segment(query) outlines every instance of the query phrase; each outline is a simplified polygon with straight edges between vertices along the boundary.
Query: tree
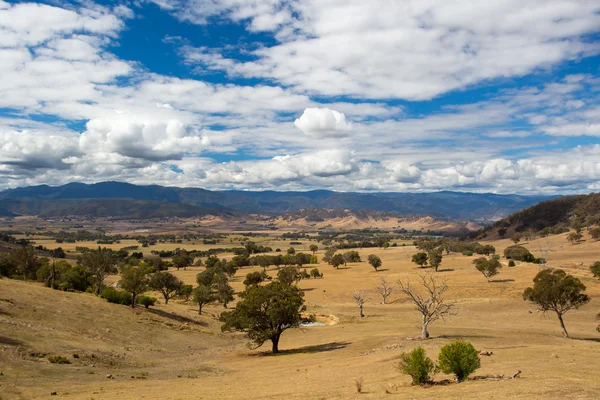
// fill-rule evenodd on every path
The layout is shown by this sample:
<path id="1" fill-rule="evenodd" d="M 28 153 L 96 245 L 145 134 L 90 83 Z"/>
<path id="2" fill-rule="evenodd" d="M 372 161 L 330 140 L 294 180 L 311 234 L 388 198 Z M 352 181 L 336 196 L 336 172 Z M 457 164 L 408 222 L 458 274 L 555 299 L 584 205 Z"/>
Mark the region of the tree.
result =
<path id="1" fill-rule="evenodd" d="M 174 297 L 181 289 L 183 282 L 172 274 L 167 272 L 158 272 L 153 274 L 149 282 L 149 287 L 153 290 L 160 292 L 163 296 L 166 304 L 168 304 L 169 299 Z"/>
<path id="2" fill-rule="evenodd" d="M 376 291 L 382 298 L 382 304 L 387 304 L 387 299 L 391 294 L 393 290 L 393 287 L 390 282 L 387 281 L 385 277 L 381 277 L 379 285 L 374 287 Z"/>
<path id="3" fill-rule="evenodd" d="M 476 259 L 472 262 L 475 266 L 477 270 L 483 274 L 489 282 L 491 277 L 495 276 L 495 275 L 499 274 L 499 270 L 502 268 L 502 264 L 495 258 L 487 259 L 485 257 L 481 257 Z"/>
<path id="4" fill-rule="evenodd" d="M 595 278 L 600 278 L 600 261 L 596 261 L 590 266 L 590 270 Z"/>
<path id="5" fill-rule="evenodd" d="M 285 285 L 277 280 L 266 285 L 248 287 L 240 296 L 241 300 L 236 305 L 234 310 L 222 313 L 220 318 L 224 323 L 222 331 L 243 331 L 257 349 L 270 339 L 272 343 L 272 353 L 278 353 L 280 337 L 285 330 L 298 327 L 303 321 L 301 314 L 305 309 L 302 290 L 293 285 Z"/>
<path id="6" fill-rule="evenodd" d="M 193 287 L 194 286 L 183 284 L 177 294 L 178 296 L 183 297 L 183 298 L 185 302 L 189 301 L 189 299 L 193 291 Z"/>
<path id="7" fill-rule="evenodd" d="M 572 244 L 574 244 L 580 241 L 583 237 L 584 236 L 580 233 L 582 232 L 572 232 L 567 236 L 567 240 Z"/>
<path id="8" fill-rule="evenodd" d="M 193 260 L 193 259 L 187 251 L 182 250 L 178 253 L 180 254 L 175 255 L 172 259 L 173 264 L 178 271 L 181 268 L 185 269 L 192 264 Z"/>
<path id="9" fill-rule="evenodd" d="M 438 366 L 445 374 L 454 374 L 458 382 L 462 382 L 472 373 L 480 367 L 480 361 L 478 353 L 471 343 L 458 340 L 444 346 L 440 349 L 440 353 L 438 357 Z"/>
<path id="10" fill-rule="evenodd" d="M 199 285 L 203 285 L 209 287 L 212 285 L 215 275 L 215 270 L 211 268 L 201 272 L 196 275 L 196 280 L 198 284 Z"/>
<path id="11" fill-rule="evenodd" d="M 296 267 L 288 266 L 290 267 L 285 267 L 279 270 L 277 274 L 277 279 L 282 283 L 287 285 L 291 285 L 295 282 L 299 282 L 300 276 Z"/>
<path id="12" fill-rule="evenodd" d="M 426 265 L 428 261 L 428 257 L 427 253 L 423 252 L 415 253 L 412 257 L 412 262 L 422 267 Z"/>
<path id="13" fill-rule="evenodd" d="M 114 252 L 110 249 L 98 247 L 98 250 L 89 251 L 78 257 L 77 264 L 80 265 L 91 275 L 95 292 L 98 296 L 101 290 L 104 286 L 104 280 L 109 275 L 117 272 L 117 268 L 116 268 L 118 261 Z"/>
<path id="14" fill-rule="evenodd" d="M 377 273 L 378 269 L 379 268 L 380 268 L 382 264 L 382 262 L 380 258 L 376 255 L 372 254 L 368 256 L 368 261 L 370 265 L 374 268 Z"/>
<path id="15" fill-rule="evenodd" d="M 455 303 L 447 303 L 443 297 L 444 293 L 449 289 L 445 282 L 438 283 L 432 275 L 427 276 L 421 275 L 420 278 L 424 294 L 420 294 L 412 286 L 408 280 L 406 282 L 398 281 L 400 289 L 413 303 L 416 309 L 421 313 L 422 319 L 421 339 L 429 339 L 428 326 L 439 319 L 444 319 L 446 315 L 450 315 Z"/>
<path id="16" fill-rule="evenodd" d="M 323 261 L 329 263 L 330 263 L 334 255 L 337 250 L 336 248 L 330 248 L 326 250 L 323 257 Z"/>
<path id="17" fill-rule="evenodd" d="M 313 255 L 318 251 L 318 246 L 314 244 L 311 244 L 309 247 L 310 251 L 314 254 Z"/>
<path id="18" fill-rule="evenodd" d="M 442 261 L 443 256 L 442 255 L 442 251 L 440 248 L 436 248 L 438 249 L 433 250 L 428 254 L 429 262 L 430 265 L 435 268 L 435 271 L 438 272 L 438 269 Z"/>
<path id="19" fill-rule="evenodd" d="M 316 279 L 317 278 L 322 278 L 323 276 L 323 274 L 317 269 L 319 268 L 313 268 L 310 272 L 310 276 Z"/>
<path id="20" fill-rule="evenodd" d="M 336 268 L 337 269 L 339 269 L 339 266 L 343 264 L 344 264 L 344 259 L 342 255 L 343 254 L 335 254 L 331 259 L 330 264 Z"/>
<path id="21" fill-rule="evenodd" d="M 291 247 L 287 250 L 287 254 L 290 255 L 294 255 L 296 252 L 294 248 L 292 247 Z"/>
<path id="22" fill-rule="evenodd" d="M 198 314 L 202 315 L 202 310 L 204 305 L 211 303 L 215 301 L 215 297 L 210 287 L 204 285 L 200 285 L 192 290 L 192 302 L 198 305 Z"/>
<path id="23" fill-rule="evenodd" d="M 594 227 L 596 228 L 591 228 L 589 231 L 590 235 L 593 239 L 598 240 L 600 239 L 600 227 Z"/>
<path id="24" fill-rule="evenodd" d="M 585 285 L 577 278 L 567 274 L 563 270 L 557 269 L 541 270 L 534 279 L 534 286 L 526 289 L 523 294 L 524 300 L 529 301 L 537 305 L 540 311 L 544 313 L 548 311 L 555 312 L 559 320 L 564 338 L 570 338 L 564 324 L 563 315 L 571 309 L 577 309 L 590 301 L 590 297 L 583 293 L 586 289 Z"/>
<path id="25" fill-rule="evenodd" d="M 228 303 L 234 300 L 233 294 L 235 293 L 234 289 L 229 285 L 227 277 L 223 275 L 216 274 L 213 283 L 213 287 L 215 294 L 216 299 L 226 308 Z"/>
<path id="26" fill-rule="evenodd" d="M 261 272 L 255 271 L 256 272 L 251 272 L 247 274 L 245 279 L 243 283 L 246 287 L 259 285 L 261 283 L 265 280 L 267 276 L 265 272 Z"/>
<path id="27" fill-rule="evenodd" d="M 65 261 L 58 261 L 54 260 L 51 262 L 43 265 L 36 271 L 36 275 L 38 279 L 38 281 L 43 282 L 48 286 L 56 290 L 57 286 L 56 281 L 59 280 L 61 274 L 70 268 L 70 264 Z"/>
<path id="28" fill-rule="evenodd" d="M 420 385 L 430 381 L 430 374 L 434 371 L 435 367 L 433 362 L 426 354 L 422 347 L 418 347 L 409 353 L 402 353 L 398 367 L 401 373 L 412 376 L 412 385 Z"/>
<path id="29" fill-rule="evenodd" d="M 17 271 L 22 275 L 24 280 L 36 277 L 36 272 L 40 265 L 39 261 L 32 246 L 24 246 L 13 250 L 9 254 L 9 263 L 11 263 L 15 266 Z"/>
<path id="30" fill-rule="evenodd" d="M 363 306 L 367 299 L 366 298 L 366 294 L 362 291 L 355 291 L 353 295 L 355 302 L 359 309 L 359 314 L 362 319 L 364 317 L 363 310 Z"/>
<path id="31" fill-rule="evenodd" d="M 360 254 L 356 251 L 348 251 L 343 254 L 345 264 L 349 262 L 361 262 Z"/>
<path id="32" fill-rule="evenodd" d="M 121 288 L 132 295 L 132 308 L 135 308 L 137 295 L 138 296 L 142 294 L 149 288 L 148 269 L 146 264 L 142 262 L 137 266 L 124 265 L 121 269 L 121 277 L 120 284 Z"/>

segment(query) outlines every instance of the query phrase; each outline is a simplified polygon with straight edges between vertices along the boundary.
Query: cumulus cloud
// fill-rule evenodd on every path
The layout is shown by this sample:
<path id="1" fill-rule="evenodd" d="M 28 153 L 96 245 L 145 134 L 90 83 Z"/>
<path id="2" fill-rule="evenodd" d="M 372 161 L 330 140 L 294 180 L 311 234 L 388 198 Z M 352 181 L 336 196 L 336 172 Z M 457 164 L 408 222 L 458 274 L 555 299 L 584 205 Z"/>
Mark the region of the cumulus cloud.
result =
<path id="1" fill-rule="evenodd" d="M 600 31 L 600 4 L 584 0 L 537 0 L 525 2 L 517 0 L 475 2 L 464 0 L 449 3 L 443 0 L 411 0 L 402 2 L 349 0 L 269 1 L 259 6 L 256 1 L 241 0 L 210 2 L 196 0 L 186 4 L 176 1 L 176 16 L 197 23 L 206 23 L 211 16 L 249 21 L 248 28 L 271 29 L 280 42 L 271 46 L 261 47 L 252 53 L 256 60 L 242 62 L 222 57 L 198 57 L 197 61 L 207 68 L 223 69 L 233 75 L 273 79 L 303 91 L 327 96 L 348 95 L 375 98 L 430 99 L 452 90 L 490 79 L 520 75 L 584 55 L 597 54 L 600 50 L 599 46 L 586 40 L 585 36 Z M 262 25 L 263 19 L 277 22 Z M 278 10 L 294 10 L 282 15 Z"/>
<path id="2" fill-rule="evenodd" d="M 306 135 L 316 137 L 343 137 L 348 135 L 353 125 L 346 120 L 346 116 L 342 113 L 328 108 L 307 108 L 299 118 L 294 121 L 294 125 Z"/>
<path id="3" fill-rule="evenodd" d="M 181 122 L 175 120 L 166 122 L 160 121 L 135 121 L 130 115 L 117 115 L 110 119 L 101 118 L 90 120 L 87 124 L 87 129 L 81 136 L 79 140 L 79 147 L 83 152 L 90 153 L 97 151 L 111 153 L 116 153 L 126 157 L 137 158 L 154 161 L 161 161 L 181 158 L 185 153 L 199 153 L 207 142 L 198 132 L 189 132 Z"/>

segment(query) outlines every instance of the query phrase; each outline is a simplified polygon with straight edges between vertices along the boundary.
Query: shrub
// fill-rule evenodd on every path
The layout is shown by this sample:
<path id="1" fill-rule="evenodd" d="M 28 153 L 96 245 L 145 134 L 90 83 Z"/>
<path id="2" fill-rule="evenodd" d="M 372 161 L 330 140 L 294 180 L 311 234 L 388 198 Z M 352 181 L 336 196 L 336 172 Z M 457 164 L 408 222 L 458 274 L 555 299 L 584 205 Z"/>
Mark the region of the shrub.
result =
<path id="1" fill-rule="evenodd" d="M 70 282 L 63 282 L 58 285 L 58 289 L 62 290 L 63 291 L 67 291 L 72 288 L 72 286 Z"/>
<path id="2" fill-rule="evenodd" d="M 157 300 L 156 298 L 148 296 L 143 295 L 138 297 L 137 302 L 138 304 L 143 305 L 147 310 L 150 306 L 154 306 Z"/>
<path id="3" fill-rule="evenodd" d="M 71 362 L 66 358 L 62 356 L 48 356 L 48 361 L 49 359 L 50 363 L 57 364 L 71 364 Z"/>
<path id="4" fill-rule="evenodd" d="M 412 385 L 422 385 L 430 380 L 430 373 L 432 373 L 435 367 L 433 362 L 430 358 L 426 356 L 424 349 L 421 347 L 417 347 L 409 353 L 402 353 L 398 368 L 401 373 L 412 376 Z"/>
<path id="5" fill-rule="evenodd" d="M 510 260 L 508 264 L 508 267 L 515 267 L 516 265 L 514 261 L 512 260 Z"/>
<path id="6" fill-rule="evenodd" d="M 117 304 L 128 305 L 132 305 L 132 295 L 129 293 L 121 290 L 117 290 L 113 288 L 109 287 L 101 290 L 100 296 L 108 301 L 108 302 Z"/>
<path id="7" fill-rule="evenodd" d="M 319 268 L 313 268 L 310 272 L 310 276 L 316 279 L 317 278 L 322 278 L 323 276 L 318 269 Z"/>
<path id="8" fill-rule="evenodd" d="M 462 253 L 462 254 L 466 256 L 473 256 L 474 252 L 473 254 L 473 251 L 469 250 L 467 250 Z"/>
<path id="9" fill-rule="evenodd" d="M 534 262 L 535 258 L 529 251 L 529 250 L 522 246 L 518 245 L 513 245 L 515 246 L 510 246 L 505 249 L 504 255 L 507 259 L 511 259 L 519 261 L 530 262 Z"/>
<path id="10" fill-rule="evenodd" d="M 445 373 L 455 375 L 458 382 L 462 382 L 472 373 L 480 367 L 480 361 L 477 350 L 476 350 L 471 343 L 462 341 L 459 340 L 444 346 L 441 348 L 438 360 L 438 367 Z"/>

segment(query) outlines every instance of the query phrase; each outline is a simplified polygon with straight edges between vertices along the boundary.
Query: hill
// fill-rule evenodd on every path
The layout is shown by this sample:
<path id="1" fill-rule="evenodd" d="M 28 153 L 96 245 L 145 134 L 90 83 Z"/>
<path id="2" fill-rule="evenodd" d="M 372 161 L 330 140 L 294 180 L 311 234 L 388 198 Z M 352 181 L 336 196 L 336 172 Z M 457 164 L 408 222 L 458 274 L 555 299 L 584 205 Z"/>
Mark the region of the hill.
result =
<path id="1" fill-rule="evenodd" d="M 400 217 L 429 216 L 437 219 L 454 220 L 468 220 L 480 222 L 496 221 L 526 207 L 551 198 L 547 196 L 528 196 L 462 193 L 458 192 L 412 193 L 345 193 L 322 190 L 301 192 L 251 191 L 212 191 L 199 188 L 188 188 L 166 187 L 156 185 L 142 186 L 118 182 L 104 182 L 95 184 L 71 183 L 63 186 L 53 187 L 45 185 L 13 189 L 0 192 L 0 200 L 17 199 L 56 201 L 90 199 L 127 199 L 186 204 L 220 210 L 276 215 L 303 209 L 335 209 L 364 210 L 388 212 Z M 40 207 L 50 206 L 54 208 L 53 203 L 39 203 Z M 36 209 L 32 205 L 32 210 L 43 213 L 43 208 Z M 10 208 L 3 207 L 8 211 L 18 213 Z"/>
<path id="2" fill-rule="evenodd" d="M 526 231 L 548 233 L 561 233 L 567 231 L 570 226 L 579 226 L 583 228 L 600 224 L 600 192 L 586 195 L 566 196 L 542 202 L 533 206 L 512 214 L 505 218 L 498 221 L 493 225 L 477 233 L 480 237 L 485 235 L 493 237 L 504 236 L 510 237 L 513 233 Z"/>
<path id="3" fill-rule="evenodd" d="M 101 217 L 117 219 L 140 219 L 173 217 L 186 218 L 210 215 L 224 215 L 228 213 L 224 210 L 173 202 L 140 200 L 116 198 L 106 199 L 46 199 L 24 198 L 10 198 L 3 200 L 0 209 L 0 216 L 31 215 L 37 215 L 44 218 L 49 217 L 58 217 L 75 216 L 96 218 Z"/>
<path id="4" fill-rule="evenodd" d="M 376 211 L 360 210 L 355 211 L 346 209 L 303 209 L 286 213 L 272 219 L 268 222 L 280 228 L 303 227 L 311 227 L 321 229 L 384 229 L 411 230 L 453 233 L 469 233 L 482 227 L 472 222 L 460 222 L 439 220 L 431 217 L 397 217 L 393 213 Z"/>

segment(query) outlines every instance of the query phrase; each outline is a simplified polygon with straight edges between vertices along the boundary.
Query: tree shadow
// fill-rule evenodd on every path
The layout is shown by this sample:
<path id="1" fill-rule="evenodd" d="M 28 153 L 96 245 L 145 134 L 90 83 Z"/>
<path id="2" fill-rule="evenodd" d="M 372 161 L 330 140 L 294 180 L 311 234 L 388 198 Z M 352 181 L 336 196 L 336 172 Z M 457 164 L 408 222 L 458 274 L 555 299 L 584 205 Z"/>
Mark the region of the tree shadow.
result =
<path id="1" fill-rule="evenodd" d="M 202 321 L 198 321 L 187 317 L 176 314 L 169 313 L 165 311 L 157 309 L 148 308 L 146 311 L 153 314 L 181 323 L 185 323 L 203 326 L 204 327 L 208 326 L 208 323 Z"/>
<path id="2" fill-rule="evenodd" d="M 452 339 L 458 340 L 461 339 L 461 340 L 468 339 L 490 339 L 495 338 L 495 336 L 485 335 L 463 335 L 456 334 L 452 335 L 442 335 L 438 336 L 439 338 Z"/>
<path id="3" fill-rule="evenodd" d="M 512 279 L 500 279 L 496 280 L 491 280 L 488 282 L 493 283 L 500 283 L 513 282 L 516 280 Z"/>
<path id="4" fill-rule="evenodd" d="M 378 269 L 378 270 L 374 272 L 382 272 L 389 271 L 389 269 Z"/>
<path id="5" fill-rule="evenodd" d="M 306 288 L 304 289 L 300 289 L 304 292 L 307 292 L 315 290 L 314 288 Z"/>
<path id="6" fill-rule="evenodd" d="M 448 268 L 444 269 L 439 269 L 438 272 L 450 272 L 454 271 L 454 268 Z"/>
<path id="7" fill-rule="evenodd" d="M 262 352 L 255 355 L 262 356 L 274 356 L 296 354 L 308 354 L 326 352 L 342 349 L 346 347 L 351 344 L 351 342 L 343 341 L 341 342 L 333 342 L 317 345 L 305 346 L 300 348 L 280 350 L 280 352 L 275 354 L 271 352 Z"/>
<path id="8" fill-rule="evenodd" d="M 0 344 L 6 345 L 17 346 L 22 346 L 23 344 L 24 343 L 18 340 L 3 336 L 0 336 Z"/>

